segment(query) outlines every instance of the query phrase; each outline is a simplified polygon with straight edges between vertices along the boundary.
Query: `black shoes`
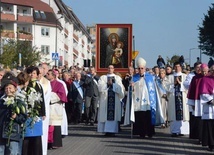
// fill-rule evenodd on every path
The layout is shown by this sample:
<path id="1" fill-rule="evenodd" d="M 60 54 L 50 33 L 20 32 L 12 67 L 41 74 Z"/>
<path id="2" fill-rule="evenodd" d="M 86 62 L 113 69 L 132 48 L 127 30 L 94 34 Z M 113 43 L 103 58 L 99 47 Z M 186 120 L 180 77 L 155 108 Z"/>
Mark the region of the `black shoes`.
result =
<path id="1" fill-rule="evenodd" d="M 105 136 L 108 137 L 115 137 L 115 133 L 105 133 Z"/>
<path id="2" fill-rule="evenodd" d="M 175 137 L 184 136 L 184 134 L 173 133 L 172 132 L 171 137 Z"/>
<path id="3" fill-rule="evenodd" d="M 89 126 L 94 126 L 94 122 L 90 122 L 90 125 L 89 122 L 86 122 L 85 124 L 86 126 L 91 125 Z"/>
<path id="4" fill-rule="evenodd" d="M 174 133 L 173 134 L 172 132 L 171 137 L 178 137 L 178 134 Z"/>
<path id="5" fill-rule="evenodd" d="M 207 151 L 212 152 L 213 152 L 213 148 L 208 147 Z"/>

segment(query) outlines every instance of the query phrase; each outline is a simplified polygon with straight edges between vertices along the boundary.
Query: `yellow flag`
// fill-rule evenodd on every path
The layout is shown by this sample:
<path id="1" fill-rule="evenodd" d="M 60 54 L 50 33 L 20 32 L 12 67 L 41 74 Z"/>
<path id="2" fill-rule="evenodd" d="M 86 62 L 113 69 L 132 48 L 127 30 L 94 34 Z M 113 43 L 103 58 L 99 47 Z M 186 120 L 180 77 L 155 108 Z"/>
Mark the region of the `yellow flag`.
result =
<path id="1" fill-rule="evenodd" d="M 135 59 L 139 53 L 139 51 L 132 51 L 132 59 Z"/>

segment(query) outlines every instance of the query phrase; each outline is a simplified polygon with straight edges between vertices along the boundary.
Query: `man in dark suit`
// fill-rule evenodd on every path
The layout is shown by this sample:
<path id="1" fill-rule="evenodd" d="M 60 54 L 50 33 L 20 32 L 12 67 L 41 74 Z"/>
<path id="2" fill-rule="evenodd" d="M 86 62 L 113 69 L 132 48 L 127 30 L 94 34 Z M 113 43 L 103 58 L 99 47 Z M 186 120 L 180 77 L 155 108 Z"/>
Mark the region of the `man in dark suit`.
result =
<path id="1" fill-rule="evenodd" d="M 128 100 L 127 102 L 127 97 L 128 93 L 131 93 L 127 91 L 129 91 L 130 82 L 132 81 L 132 77 L 134 74 L 134 69 L 131 65 L 128 69 L 128 74 L 127 72 L 124 78 L 123 77 L 122 84 L 124 85 L 125 89 L 125 95 L 122 101 L 123 101 L 124 105 L 123 103 L 123 111 L 124 111 L 122 115 L 122 118 L 120 123 L 123 124 L 124 120 L 124 117 L 126 109 L 124 108 L 126 108 L 126 104 L 130 102 Z"/>
<path id="2" fill-rule="evenodd" d="M 85 109 L 86 125 L 88 125 L 90 121 L 90 125 L 92 125 L 93 127 L 96 118 L 97 108 L 99 94 L 98 89 L 97 82 L 98 84 L 99 77 L 100 76 L 96 75 L 96 72 L 94 67 L 90 67 L 89 71 L 91 72 L 85 76 L 84 82 L 85 92 Z"/>
<path id="3" fill-rule="evenodd" d="M 68 96 L 68 100 L 71 101 L 72 101 L 73 111 L 72 113 L 74 114 L 74 123 L 77 124 L 81 122 L 82 116 L 82 110 L 84 99 L 84 90 L 83 86 L 84 82 L 82 81 L 81 80 L 81 74 L 82 73 L 78 72 L 76 73 L 75 74 L 75 79 L 71 85 L 69 91 Z"/>

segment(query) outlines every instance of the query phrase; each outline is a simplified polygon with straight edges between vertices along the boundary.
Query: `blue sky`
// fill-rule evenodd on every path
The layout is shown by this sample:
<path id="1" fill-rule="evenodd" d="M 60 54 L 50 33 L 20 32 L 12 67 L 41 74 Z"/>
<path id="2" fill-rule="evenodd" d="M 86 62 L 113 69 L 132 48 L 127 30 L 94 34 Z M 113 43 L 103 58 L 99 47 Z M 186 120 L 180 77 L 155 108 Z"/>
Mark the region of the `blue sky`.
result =
<path id="1" fill-rule="evenodd" d="M 167 56 L 171 58 L 174 55 L 184 55 L 185 61 L 189 63 L 189 54 L 191 50 L 191 66 L 196 60 L 196 58 L 200 56 L 200 50 L 191 48 L 198 48 L 198 25 L 202 24 L 203 19 L 209 8 L 214 1 L 212 0 L 63 0 L 67 5 L 71 7 L 79 19 L 84 25 L 101 24 L 120 24 L 127 23 L 133 25 L 133 34 L 135 37 L 135 49 L 140 52 L 138 56 L 143 57 L 147 62 L 147 67 L 153 67 L 156 63 L 158 55 L 162 55 L 165 60 Z M 206 62 L 210 59 L 206 55 L 202 54 L 202 62 Z"/>

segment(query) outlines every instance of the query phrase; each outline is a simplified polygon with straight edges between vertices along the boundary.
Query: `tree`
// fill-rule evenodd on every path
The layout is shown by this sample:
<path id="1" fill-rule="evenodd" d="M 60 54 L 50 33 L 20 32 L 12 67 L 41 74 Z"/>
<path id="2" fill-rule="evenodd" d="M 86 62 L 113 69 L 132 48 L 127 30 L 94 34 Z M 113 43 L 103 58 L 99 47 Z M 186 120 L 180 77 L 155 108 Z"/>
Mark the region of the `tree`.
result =
<path id="1" fill-rule="evenodd" d="M 199 43 L 200 43 L 199 47 L 203 52 L 203 54 L 214 57 L 214 5 L 213 3 L 211 7 L 209 7 L 208 14 L 203 16 L 205 17 L 204 18 L 202 26 L 199 26 Z"/>
<path id="2" fill-rule="evenodd" d="M 35 47 L 32 47 L 32 45 L 30 41 L 16 41 L 11 39 L 4 45 L 3 46 L 3 53 L 4 54 L 0 55 L 0 62 L 6 66 L 10 67 L 10 68 L 14 67 L 15 62 L 18 63 L 19 61 L 19 52 L 21 55 L 22 65 L 28 66 L 33 65 L 35 65 L 38 61 L 39 63 L 40 58 L 41 58 L 40 54 Z"/>
<path id="3" fill-rule="evenodd" d="M 22 56 L 22 65 L 28 66 L 33 65 L 34 65 L 40 61 L 41 57 L 40 52 L 38 52 L 36 47 L 32 47 L 32 43 L 29 41 L 19 41 L 17 42 L 17 46 L 16 59 L 18 63 L 19 57 L 19 52 Z"/>
<path id="4" fill-rule="evenodd" d="M 0 56 L 0 61 L 2 65 L 3 63 L 5 67 L 11 67 L 9 68 L 13 67 L 12 64 L 14 64 L 16 53 L 16 51 L 14 50 L 16 47 L 16 43 L 14 41 L 10 40 L 9 40 L 8 44 L 4 45 L 3 47 L 3 51 L 4 51 Z"/>
<path id="5" fill-rule="evenodd" d="M 175 62 L 179 62 L 179 60 L 180 56 L 176 55 L 173 55 L 170 60 L 169 56 L 168 58 L 167 56 L 167 64 L 173 65 Z"/>

